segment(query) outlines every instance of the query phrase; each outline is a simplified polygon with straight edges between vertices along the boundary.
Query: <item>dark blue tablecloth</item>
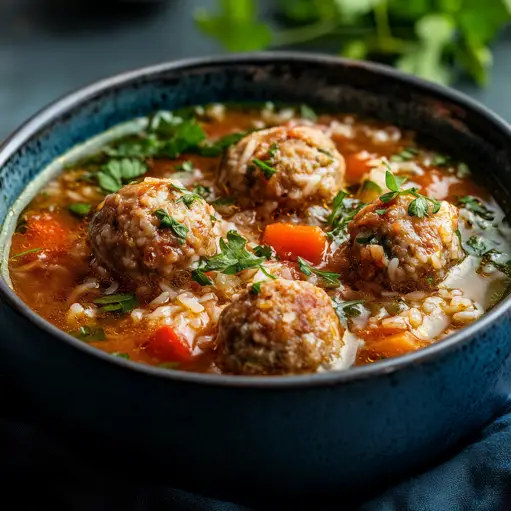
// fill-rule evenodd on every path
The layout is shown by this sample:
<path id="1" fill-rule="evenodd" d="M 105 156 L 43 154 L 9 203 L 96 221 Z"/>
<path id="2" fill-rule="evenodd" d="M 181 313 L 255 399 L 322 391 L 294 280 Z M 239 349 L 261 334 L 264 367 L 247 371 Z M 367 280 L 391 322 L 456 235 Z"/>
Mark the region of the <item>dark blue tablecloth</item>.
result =
<path id="1" fill-rule="evenodd" d="M 82 449 L 73 449 L 49 428 L 38 427 L 32 419 L 25 419 L 22 407 L 18 402 L 13 406 L 0 401 L 5 416 L 0 421 L 0 501 L 7 502 L 12 498 L 17 506 L 4 509 L 20 511 L 62 510 L 83 511 L 109 511 L 113 510 L 134 511 L 170 510 L 187 511 L 246 511 L 248 507 L 195 495 L 173 488 L 170 480 L 168 485 L 147 482 L 143 465 L 137 473 L 118 472 L 109 467 L 108 460 L 85 455 Z M 416 475 L 366 502 L 355 505 L 347 505 L 341 494 L 337 505 L 327 507 L 324 511 L 360 509 L 364 511 L 482 511 L 511 510 L 511 405 L 505 413 L 489 425 L 467 445 L 451 458 L 426 473 Z M 272 509 L 271 502 L 260 509 Z"/>

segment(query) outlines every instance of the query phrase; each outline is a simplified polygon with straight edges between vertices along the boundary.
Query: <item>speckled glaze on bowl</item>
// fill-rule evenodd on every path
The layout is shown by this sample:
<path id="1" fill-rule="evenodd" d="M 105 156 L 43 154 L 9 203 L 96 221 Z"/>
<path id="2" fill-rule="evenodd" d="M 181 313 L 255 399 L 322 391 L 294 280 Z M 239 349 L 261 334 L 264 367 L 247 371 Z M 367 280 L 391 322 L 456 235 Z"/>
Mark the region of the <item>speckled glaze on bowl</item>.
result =
<path id="1" fill-rule="evenodd" d="M 106 355 L 61 332 L 29 310 L 0 279 L 0 364 L 39 415 L 82 438 L 93 438 L 98 449 L 121 461 L 128 470 L 160 475 L 166 483 L 225 498 L 253 501 L 270 493 L 286 499 L 327 498 L 373 489 L 430 463 L 480 427 L 501 408 L 511 389 L 511 347 L 509 297 L 471 326 L 424 350 L 398 358 L 340 372 L 288 377 L 237 377 L 183 373 L 140 365 Z M 50 162 L 68 149 L 122 122 L 153 111 L 216 101 L 296 101 L 376 117 L 417 131 L 448 151 L 464 158 L 489 185 L 506 212 L 511 186 L 511 133 L 509 127 L 495 115 L 460 94 L 380 66 L 315 55 L 292 53 L 266 53 L 182 61 L 126 73 L 100 82 L 67 96 L 36 115 L 0 147 L 0 222 L 6 218 L 14 201 L 27 185 Z"/>

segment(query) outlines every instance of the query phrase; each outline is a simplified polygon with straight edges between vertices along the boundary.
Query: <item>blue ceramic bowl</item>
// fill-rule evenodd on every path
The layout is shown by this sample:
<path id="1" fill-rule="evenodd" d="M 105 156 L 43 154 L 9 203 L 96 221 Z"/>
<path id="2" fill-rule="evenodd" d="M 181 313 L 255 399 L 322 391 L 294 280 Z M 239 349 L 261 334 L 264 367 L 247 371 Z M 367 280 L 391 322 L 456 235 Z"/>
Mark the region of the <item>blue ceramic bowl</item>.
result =
<path id="1" fill-rule="evenodd" d="M 511 389 L 511 341 L 509 315 L 511 300 L 507 298 L 477 322 L 430 347 L 405 356 L 342 372 L 285 377 L 238 377 L 176 372 L 137 364 L 102 353 L 56 329 L 26 307 L 4 281 L 0 279 L 0 359 L 4 370 L 37 415 L 92 448 L 138 474 L 158 475 L 168 484 L 221 497 L 249 501 L 272 493 L 283 498 L 334 497 L 362 491 L 364 495 L 402 475 L 424 467 L 452 449 L 501 409 Z M 36 115 L 0 147 L 0 221 L 5 221 L 16 198 L 44 167 L 67 150 L 117 124 L 158 109 L 168 109 L 217 101 L 295 101 L 371 116 L 415 130 L 449 152 L 468 161 L 506 209 L 511 189 L 511 131 L 506 124 L 491 112 L 458 93 L 381 66 L 316 55 L 292 53 L 268 53 L 182 61 L 139 70 L 107 79 L 67 96 Z"/>

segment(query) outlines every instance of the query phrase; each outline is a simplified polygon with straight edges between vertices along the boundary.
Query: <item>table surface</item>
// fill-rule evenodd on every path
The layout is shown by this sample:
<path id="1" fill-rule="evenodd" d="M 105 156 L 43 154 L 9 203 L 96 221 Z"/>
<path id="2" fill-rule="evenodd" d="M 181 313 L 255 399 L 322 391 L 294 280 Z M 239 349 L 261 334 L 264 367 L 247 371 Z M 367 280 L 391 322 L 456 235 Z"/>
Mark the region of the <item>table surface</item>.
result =
<path id="1" fill-rule="evenodd" d="M 45 105 L 66 93 L 96 80 L 125 70 L 186 57 L 223 53 L 222 49 L 213 41 L 204 37 L 195 29 L 192 14 L 198 8 L 215 9 L 216 0 L 147 0 L 141 2 L 120 4 L 111 0 L 104 0 L 94 7 L 94 3 L 81 0 L 66 3 L 62 0 L 1 0 L 0 8 L 0 140 Z M 498 113 L 511 122 L 511 102 L 509 98 L 509 84 L 511 80 L 511 34 L 504 34 L 494 48 L 494 67 L 490 85 L 485 89 L 479 89 L 468 83 L 457 84 L 457 88 L 467 93 Z M 114 6 L 106 9 L 105 4 Z"/>

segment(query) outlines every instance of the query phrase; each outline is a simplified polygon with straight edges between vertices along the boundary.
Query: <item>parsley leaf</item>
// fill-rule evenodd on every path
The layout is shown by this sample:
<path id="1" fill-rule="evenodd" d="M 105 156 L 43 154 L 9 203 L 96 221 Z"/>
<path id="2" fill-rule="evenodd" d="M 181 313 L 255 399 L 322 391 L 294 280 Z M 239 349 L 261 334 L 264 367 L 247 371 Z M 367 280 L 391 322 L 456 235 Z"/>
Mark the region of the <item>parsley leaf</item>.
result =
<path id="1" fill-rule="evenodd" d="M 154 212 L 154 215 L 158 217 L 160 221 L 160 228 L 168 228 L 172 230 L 177 237 L 180 244 L 185 244 L 187 234 L 189 230 L 185 225 L 179 222 L 169 215 L 164 209 L 159 209 Z"/>
<path id="2" fill-rule="evenodd" d="M 176 165 L 175 168 L 178 171 L 190 172 L 194 170 L 194 165 L 192 161 L 188 160 Z"/>
<path id="3" fill-rule="evenodd" d="M 134 309 L 137 304 L 137 300 L 136 295 L 128 293 L 122 293 L 118 294 L 108 295 L 94 300 L 93 303 L 98 305 L 102 305 L 101 310 L 105 312 L 118 312 L 127 313 Z"/>
<path id="4" fill-rule="evenodd" d="M 254 295 L 260 294 L 262 281 L 259 282 L 257 282 L 253 283 L 250 289 L 250 293 Z"/>
<path id="5" fill-rule="evenodd" d="M 201 185 L 196 185 L 193 190 L 193 193 L 200 196 L 205 199 L 209 198 L 211 194 L 211 189 L 212 188 Z"/>
<path id="6" fill-rule="evenodd" d="M 347 237 L 347 229 L 348 225 L 359 211 L 364 207 L 364 204 L 357 199 L 349 198 L 347 193 L 341 190 L 334 199 L 332 203 L 332 211 L 327 219 L 327 224 L 331 227 L 331 231 L 327 233 L 329 237 L 333 238 L 338 244 L 342 243 Z"/>
<path id="7" fill-rule="evenodd" d="M 82 326 L 77 330 L 69 333 L 71 335 L 83 341 L 88 342 L 102 341 L 106 339 L 105 333 L 103 329 L 98 327 Z"/>
<path id="8" fill-rule="evenodd" d="M 299 270 L 306 276 L 311 276 L 313 273 L 323 279 L 326 283 L 334 287 L 338 287 L 340 284 L 340 274 L 332 272 L 323 271 L 313 267 L 312 265 L 302 258 L 300 257 L 297 258 Z"/>
<path id="9" fill-rule="evenodd" d="M 213 281 L 205 274 L 203 270 L 199 269 L 196 269 L 192 271 L 192 280 L 196 282 L 202 286 L 211 285 L 213 284 Z"/>
<path id="10" fill-rule="evenodd" d="M 402 185 L 403 184 L 407 181 L 407 178 L 405 177 L 395 175 L 387 169 L 385 176 L 385 182 L 387 187 L 393 192 L 399 192 Z"/>
<path id="11" fill-rule="evenodd" d="M 259 257 L 264 257 L 268 260 L 270 260 L 272 256 L 272 249 L 270 246 L 266 245 L 259 245 L 255 247 L 254 246 L 253 252 Z"/>
<path id="12" fill-rule="evenodd" d="M 230 230 L 227 234 L 227 239 L 220 238 L 220 252 L 206 261 L 200 270 L 205 271 L 218 271 L 225 274 L 236 274 L 244 270 L 251 268 L 256 268 L 261 266 L 265 260 L 265 257 L 258 257 L 253 253 L 246 250 L 246 246 L 247 240 L 234 230 Z"/>
<path id="13" fill-rule="evenodd" d="M 493 221 L 495 218 L 495 213 L 491 210 L 486 207 L 479 199 L 470 195 L 462 197 L 458 197 L 459 204 L 463 206 L 470 211 L 485 220 L 489 221 Z"/>
<path id="14" fill-rule="evenodd" d="M 300 105 L 300 116 L 304 119 L 311 120 L 309 121 L 316 122 L 317 120 L 317 115 L 313 109 L 309 106 L 305 104 Z"/>
<path id="15" fill-rule="evenodd" d="M 19 253 L 12 256 L 9 258 L 12 260 L 18 259 L 26 255 L 39 252 L 43 250 L 43 248 L 32 248 Z"/>
<path id="16" fill-rule="evenodd" d="M 347 322 L 348 318 L 358 316 L 362 313 L 359 306 L 363 304 L 364 300 L 342 301 L 337 299 L 333 299 L 333 306 L 336 313 L 342 325 L 347 329 Z"/>
<path id="17" fill-rule="evenodd" d="M 230 206 L 236 204 L 236 199 L 232 197 L 226 197 L 228 196 L 224 197 L 220 197 L 212 202 L 211 204 L 214 206 L 220 206 L 218 207 L 226 206 Z"/>
<path id="18" fill-rule="evenodd" d="M 475 236 L 471 236 L 467 241 L 465 245 L 466 251 L 472 255 L 480 257 L 484 256 L 490 249 L 490 248 L 486 241 L 481 237 Z"/>
<path id="19" fill-rule="evenodd" d="M 365 245 L 376 244 L 378 240 L 377 241 L 377 237 L 375 234 L 371 233 L 371 234 L 364 236 L 360 236 L 356 237 L 356 241 L 358 244 Z"/>
<path id="20" fill-rule="evenodd" d="M 196 152 L 202 156 L 211 157 L 218 156 L 224 152 L 224 150 L 237 143 L 248 134 L 251 132 L 247 131 L 242 131 L 244 132 L 239 132 L 228 134 L 220 138 L 213 142 L 203 144 L 197 147 Z"/>
<path id="21" fill-rule="evenodd" d="M 92 207 L 90 204 L 84 203 L 75 203 L 68 206 L 68 210 L 74 215 L 78 217 L 84 217 L 88 215 Z"/>
<path id="22" fill-rule="evenodd" d="M 95 176 L 100 187 L 106 192 L 115 193 L 125 184 L 140 176 L 144 175 L 147 171 L 147 166 L 139 160 L 134 158 L 125 158 L 121 159 L 110 159 L 107 163 L 102 166 L 100 171 Z"/>
<path id="23" fill-rule="evenodd" d="M 412 159 L 418 154 L 418 150 L 410 147 L 411 148 L 406 148 L 395 154 L 390 157 L 390 160 L 394 162 L 399 162 L 408 161 Z"/>
<path id="24" fill-rule="evenodd" d="M 268 163 L 256 158 L 252 159 L 252 163 L 261 169 L 266 179 L 270 180 L 272 176 L 278 172 L 279 171 L 275 168 L 269 165 Z"/>

